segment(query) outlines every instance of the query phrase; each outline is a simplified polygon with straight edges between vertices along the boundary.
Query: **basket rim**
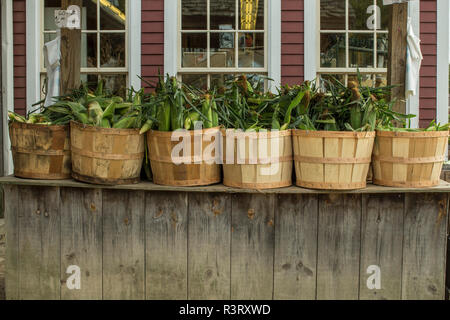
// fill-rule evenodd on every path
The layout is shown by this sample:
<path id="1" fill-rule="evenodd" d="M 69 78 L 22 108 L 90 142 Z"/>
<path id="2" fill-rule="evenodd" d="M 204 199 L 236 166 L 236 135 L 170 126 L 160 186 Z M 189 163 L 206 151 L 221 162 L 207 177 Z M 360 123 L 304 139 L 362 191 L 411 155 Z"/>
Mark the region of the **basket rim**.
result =
<path id="1" fill-rule="evenodd" d="M 171 138 L 173 133 L 178 131 L 165 131 L 149 130 L 147 133 L 148 137 L 162 137 Z M 216 127 L 212 128 L 202 129 L 202 134 L 215 134 L 220 131 L 220 127 Z M 189 131 L 185 130 L 186 131 L 180 131 L 180 133 L 187 134 L 191 135 L 189 136 L 194 136 L 194 135 L 196 131 L 190 130 Z"/>
<path id="2" fill-rule="evenodd" d="M 229 132 L 234 131 L 233 135 L 237 138 L 238 138 L 243 136 L 247 138 L 258 138 L 261 136 L 265 136 L 265 138 L 275 138 L 288 137 L 292 136 L 292 131 L 291 129 L 279 131 L 274 131 L 274 132 L 267 130 L 269 131 L 263 132 L 245 132 L 241 131 L 235 132 L 235 131 L 240 129 L 231 129 L 233 128 L 228 129 L 222 128 L 221 132 L 223 136 L 226 136 L 226 133 Z"/>
<path id="3" fill-rule="evenodd" d="M 38 129 L 54 131 L 65 131 L 69 129 L 70 128 L 70 124 L 64 125 L 51 125 L 33 124 L 25 123 L 15 121 L 11 122 L 10 122 L 9 126 L 12 127 L 26 129 Z"/>
<path id="4" fill-rule="evenodd" d="M 311 137 L 334 138 L 371 138 L 376 136 L 376 131 L 355 132 L 347 131 L 317 131 L 303 130 L 295 129 L 291 131 L 293 136 L 307 137 Z"/>
<path id="5" fill-rule="evenodd" d="M 427 138 L 427 137 L 431 138 L 436 137 L 448 137 L 449 135 L 449 131 L 431 131 L 409 132 L 389 131 L 383 130 L 376 130 L 376 135 L 380 137 L 410 137 L 414 138 L 421 137 Z"/>
<path id="6" fill-rule="evenodd" d="M 126 129 L 106 128 L 102 128 L 90 125 L 83 124 L 76 121 L 71 121 L 70 124 L 70 128 L 74 127 L 78 129 L 83 129 L 81 130 L 88 131 L 102 133 L 106 133 L 112 135 L 126 135 L 135 134 L 140 135 L 140 129 Z"/>

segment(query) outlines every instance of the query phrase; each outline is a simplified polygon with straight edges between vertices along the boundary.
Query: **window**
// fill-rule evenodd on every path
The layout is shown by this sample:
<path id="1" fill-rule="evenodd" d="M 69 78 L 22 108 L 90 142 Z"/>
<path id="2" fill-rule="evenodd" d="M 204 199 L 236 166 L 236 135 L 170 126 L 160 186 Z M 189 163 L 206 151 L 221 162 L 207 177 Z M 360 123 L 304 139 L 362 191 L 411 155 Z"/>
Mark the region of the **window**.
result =
<path id="1" fill-rule="evenodd" d="M 321 78 L 334 77 L 346 84 L 350 81 L 355 81 L 358 68 L 362 76 L 364 85 L 373 86 L 387 85 L 388 36 L 389 7 L 383 5 L 382 0 L 320 0 L 319 53 L 319 67 L 318 72 Z"/>
<path id="2" fill-rule="evenodd" d="M 105 85 L 112 93 L 123 95 L 128 83 L 128 26 L 127 21 L 128 5 L 129 1 L 125 0 L 83 0 L 81 26 L 82 31 L 81 48 L 81 80 L 96 85 L 99 79 L 105 80 Z M 42 45 L 56 38 L 56 26 L 54 20 L 54 12 L 61 8 L 61 0 L 43 0 Z M 46 71 L 44 65 L 42 56 L 41 65 L 41 89 L 44 85 Z"/>
<path id="3" fill-rule="evenodd" d="M 179 0 L 178 41 L 178 60 L 177 67 L 178 75 L 183 82 L 201 88 L 205 88 L 223 84 L 226 80 L 240 74 L 246 74 L 257 80 L 262 75 L 268 75 L 267 31 L 267 9 L 268 0 Z"/>

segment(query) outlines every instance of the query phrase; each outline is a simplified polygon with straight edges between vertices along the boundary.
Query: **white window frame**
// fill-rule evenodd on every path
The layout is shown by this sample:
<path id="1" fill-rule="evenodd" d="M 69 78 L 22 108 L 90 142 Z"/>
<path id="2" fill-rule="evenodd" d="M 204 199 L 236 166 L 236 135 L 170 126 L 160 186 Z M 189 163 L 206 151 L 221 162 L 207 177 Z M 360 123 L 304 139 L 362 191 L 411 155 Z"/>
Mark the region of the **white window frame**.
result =
<path id="1" fill-rule="evenodd" d="M 26 96 L 27 100 L 27 111 L 32 111 L 32 104 L 41 99 L 40 80 L 40 75 L 44 68 L 42 56 L 43 40 L 43 14 L 44 0 L 26 0 L 26 39 L 27 47 L 26 51 L 27 75 L 27 92 Z M 137 90 L 141 88 L 141 81 L 138 77 L 141 73 L 141 0 L 128 0 L 127 13 L 127 24 L 126 29 L 129 33 L 126 37 L 127 56 L 126 67 L 119 71 L 115 68 L 111 70 L 102 67 L 100 73 L 107 74 L 110 70 L 113 74 L 124 73 L 128 73 L 128 79 L 127 86 L 132 86 Z M 82 68 L 82 72 L 90 72 L 94 70 L 90 68 Z M 99 73 L 98 70 L 91 73 Z M 131 36 L 136 34 L 140 36 Z"/>
<path id="2" fill-rule="evenodd" d="M 305 51 L 304 55 L 305 61 L 305 80 L 312 81 L 316 79 L 319 72 L 319 62 L 318 58 L 320 50 L 320 42 L 317 33 L 320 28 L 320 0 L 304 0 L 305 34 L 304 33 Z M 420 0 L 413 0 L 408 3 L 409 15 L 411 18 L 414 31 L 416 35 L 420 35 Z M 415 114 L 417 117 L 411 120 L 411 126 L 415 128 L 419 127 L 419 109 L 420 87 L 419 85 L 416 96 L 410 97 L 407 102 L 407 112 L 410 114 Z M 447 12 L 440 9 L 447 3 L 448 5 L 448 0 L 437 0 L 444 2 L 438 9 L 439 12 Z"/>
<path id="3" fill-rule="evenodd" d="M 376 54 L 378 45 L 377 42 L 377 38 L 378 34 L 388 34 L 387 30 L 350 30 L 348 15 L 349 13 L 349 0 L 346 0 L 346 25 L 345 30 L 321 30 L 320 21 L 321 17 L 320 12 L 320 1 L 317 1 L 317 12 L 318 18 L 316 39 L 320 39 L 322 34 L 339 34 L 345 36 L 346 63 L 346 67 L 328 68 L 320 66 L 320 41 L 316 52 L 317 56 L 317 60 L 319 64 L 317 72 L 319 74 L 334 74 L 343 75 L 347 78 L 351 74 L 355 74 L 358 72 L 358 68 L 349 67 L 350 62 L 349 59 L 350 55 L 349 48 L 349 34 L 368 34 L 373 35 L 373 47 L 374 45 L 373 64 L 374 67 L 370 68 L 359 68 L 359 72 L 363 75 L 371 75 L 382 74 L 387 76 L 388 68 L 380 68 L 376 67 L 378 62 L 378 55 Z M 377 5 L 383 1 L 381 0 L 377 0 Z M 372 0 L 374 4 L 376 2 Z"/>
<path id="4" fill-rule="evenodd" d="M 190 68 L 181 68 L 181 0 L 165 0 L 165 11 L 164 13 L 165 19 L 164 50 L 165 48 L 164 59 L 164 71 L 170 75 L 204 73 L 213 74 L 261 73 L 267 74 L 269 78 L 274 79 L 269 84 L 269 90 L 279 86 L 281 82 L 281 0 L 265 0 L 265 46 L 265 68 Z M 173 17 L 178 17 L 178 23 L 173 23 Z M 238 32 L 247 32 L 240 29 Z"/>

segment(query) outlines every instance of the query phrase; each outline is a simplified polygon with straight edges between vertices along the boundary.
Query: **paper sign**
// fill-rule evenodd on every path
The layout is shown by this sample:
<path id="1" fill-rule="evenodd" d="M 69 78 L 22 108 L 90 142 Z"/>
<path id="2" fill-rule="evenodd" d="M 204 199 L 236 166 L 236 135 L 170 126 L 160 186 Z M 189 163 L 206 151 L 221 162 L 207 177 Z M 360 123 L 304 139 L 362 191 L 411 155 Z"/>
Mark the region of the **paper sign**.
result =
<path id="1" fill-rule="evenodd" d="M 55 13 L 55 23 L 58 28 L 79 29 L 80 29 L 81 25 L 81 12 L 80 7 L 75 5 L 70 5 L 67 10 L 56 10 Z"/>

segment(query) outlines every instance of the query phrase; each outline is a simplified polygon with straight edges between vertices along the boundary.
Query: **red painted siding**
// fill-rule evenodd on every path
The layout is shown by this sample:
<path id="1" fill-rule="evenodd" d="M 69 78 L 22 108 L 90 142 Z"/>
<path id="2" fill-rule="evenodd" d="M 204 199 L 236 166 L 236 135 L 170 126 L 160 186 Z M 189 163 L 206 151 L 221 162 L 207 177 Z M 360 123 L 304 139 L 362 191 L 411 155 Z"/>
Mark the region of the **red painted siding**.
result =
<path id="1" fill-rule="evenodd" d="M 26 113 L 26 22 L 26 0 L 13 0 L 13 21 L 14 61 L 14 104 L 15 111 L 22 114 Z"/>
<path id="2" fill-rule="evenodd" d="M 420 126 L 423 127 L 428 125 L 430 121 L 436 118 L 437 93 L 436 89 L 437 75 L 437 0 L 421 0 L 420 5 L 421 15 L 420 19 L 421 23 L 420 25 L 421 33 L 420 37 L 422 41 L 422 50 L 424 57 L 420 77 Z"/>
<path id="3" fill-rule="evenodd" d="M 304 0 L 282 0 L 282 19 L 281 23 L 282 27 L 281 44 L 281 66 L 282 84 L 298 84 L 302 82 L 304 78 Z"/>
<path id="4" fill-rule="evenodd" d="M 162 74 L 164 73 L 164 0 L 142 0 L 142 62 L 142 76 L 146 81 L 155 82 L 157 79 L 159 69 Z M 148 86 L 147 84 L 143 83 L 143 86 Z"/>

